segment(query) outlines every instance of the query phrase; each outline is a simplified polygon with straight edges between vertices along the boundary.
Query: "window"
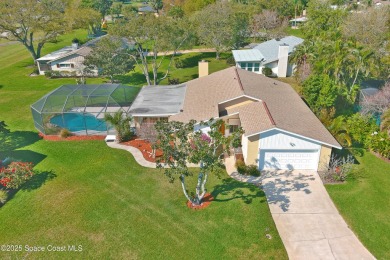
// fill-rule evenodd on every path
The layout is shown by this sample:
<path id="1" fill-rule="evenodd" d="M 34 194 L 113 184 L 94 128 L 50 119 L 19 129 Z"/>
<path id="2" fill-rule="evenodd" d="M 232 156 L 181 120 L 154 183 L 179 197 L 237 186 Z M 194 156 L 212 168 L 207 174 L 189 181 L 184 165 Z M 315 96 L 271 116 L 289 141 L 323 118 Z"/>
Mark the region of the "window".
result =
<path id="1" fill-rule="evenodd" d="M 232 133 L 237 130 L 239 126 L 237 125 L 229 125 L 229 133 Z"/>
<path id="2" fill-rule="evenodd" d="M 71 64 L 59 63 L 61 64 L 57 64 L 57 67 L 62 68 L 70 68 L 71 66 Z"/>
<path id="3" fill-rule="evenodd" d="M 241 62 L 240 66 L 242 69 L 246 69 L 246 63 Z"/>
<path id="4" fill-rule="evenodd" d="M 260 63 L 254 63 L 254 72 L 259 72 Z"/>
<path id="5" fill-rule="evenodd" d="M 247 65 L 247 69 L 245 70 L 252 71 L 253 65 L 253 63 L 248 63 Z"/>

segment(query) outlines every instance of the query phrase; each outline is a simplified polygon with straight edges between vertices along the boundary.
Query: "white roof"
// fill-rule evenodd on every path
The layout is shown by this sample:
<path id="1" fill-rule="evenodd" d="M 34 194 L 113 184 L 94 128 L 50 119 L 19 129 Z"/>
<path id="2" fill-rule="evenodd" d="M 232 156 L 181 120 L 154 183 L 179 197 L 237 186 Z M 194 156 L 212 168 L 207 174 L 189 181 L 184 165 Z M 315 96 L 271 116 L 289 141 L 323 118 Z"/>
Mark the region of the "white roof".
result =
<path id="1" fill-rule="evenodd" d="M 264 57 L 259 50 L 255 49 L 252 49 L 248 50 L 234 50 L 232 51 L 234 58 L 236 62 L 259 61 L 261 61 Z"/>
<path id="2" fill-rule="evenodd" d="M 307 17 L 299 17 L 295 19 L 291 19 L 290 22 L 296 22 L 294 21 L 299 22 L 306 22 L 308 20 Z"/>
<path id="3" fill-rule="evenodd" d="M 281 39 L 274 39 L 261 43 L 254 47 L 250 50 L 233 50 L 233 55 L 236 62 L 255 61 L 260 61 L 264 58 L 263 64 L 267 64 L 272 62 L 278 60 L 278 53 L 280 45 L 289 45 L 289 55 L 293 51 L 295 47 L 303 42 L 303 39 L 293 36 L 289 36 Z"/>
<path id="4" fill-rule="evenodd" d="M 37 59 L 37 60 L 41 61 L 40 60 L 50 61 L 61 57 L 75 50 L 71 47 L 73 46 L 67 46 L 59 50 L 53 52 Z"/>

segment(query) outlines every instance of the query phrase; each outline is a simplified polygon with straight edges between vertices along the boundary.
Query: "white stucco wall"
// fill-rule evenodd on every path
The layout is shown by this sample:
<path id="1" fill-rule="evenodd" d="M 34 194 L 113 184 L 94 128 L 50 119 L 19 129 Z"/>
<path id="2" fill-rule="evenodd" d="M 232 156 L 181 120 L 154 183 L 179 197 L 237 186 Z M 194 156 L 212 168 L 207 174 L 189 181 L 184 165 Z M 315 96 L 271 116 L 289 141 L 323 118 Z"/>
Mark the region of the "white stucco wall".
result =
<path id="1" fill-rule="evenodd" d="M 243 135 L 242 134 L 241 146 L 242 144 L 242 149 L 244 160 L 245 161 L 247 161 L 248 144 L 248 138 Z"/>

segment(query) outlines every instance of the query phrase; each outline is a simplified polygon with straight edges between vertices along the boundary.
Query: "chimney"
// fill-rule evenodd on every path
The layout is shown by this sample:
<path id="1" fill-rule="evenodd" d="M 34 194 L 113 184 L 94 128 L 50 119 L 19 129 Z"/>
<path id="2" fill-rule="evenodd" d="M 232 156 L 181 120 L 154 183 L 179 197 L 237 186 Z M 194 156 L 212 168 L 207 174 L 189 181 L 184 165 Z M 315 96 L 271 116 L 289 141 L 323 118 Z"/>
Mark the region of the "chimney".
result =
<path id="1" fill-rule="evenodd" d="M 278 69 L 277 76 L 280 77 L 286 77 L 287 73 L 288 61 L 289 45 L 287 44 L 281 44 L 280 46 L 279 44 L 278 61 Z"/>
<path id="2" fill-rule="evenodd" d="M 208 61 L 202 60 L 198 62 L 199 78 L 205 76 L 207 76 L 209 73 L 209 66 Z"/>

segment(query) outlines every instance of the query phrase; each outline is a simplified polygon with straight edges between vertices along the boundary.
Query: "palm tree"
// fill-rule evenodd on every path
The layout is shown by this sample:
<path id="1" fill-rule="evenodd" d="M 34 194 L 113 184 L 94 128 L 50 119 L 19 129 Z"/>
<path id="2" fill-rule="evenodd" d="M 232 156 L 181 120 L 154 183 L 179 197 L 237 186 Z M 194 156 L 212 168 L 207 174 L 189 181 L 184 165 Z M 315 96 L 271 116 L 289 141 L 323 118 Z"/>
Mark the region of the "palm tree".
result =
<path id="1" fill-rule="evenodd" d="M 104 120 L 112 125 L 115 129 L 117 133 L 117 138 L 119 142 L 125 141 L 127 139 L 131 136 L 130 125 L 131 120 L 132 122 L 132 118 L 121 110 L 118 110 L 117 112 L 113 114 L 107 113 L 104 114 Z"/>
<path id="2" fill-rule="evenodd" d="M 344 116 L 340 116 L 335 118 L 334 118 L 330 125 L 327 126 L 328 129 L 341 145 L 347 146 L 351 146 L 352 144 L 352 138 L 349 133 L 345 120 Z"/>

